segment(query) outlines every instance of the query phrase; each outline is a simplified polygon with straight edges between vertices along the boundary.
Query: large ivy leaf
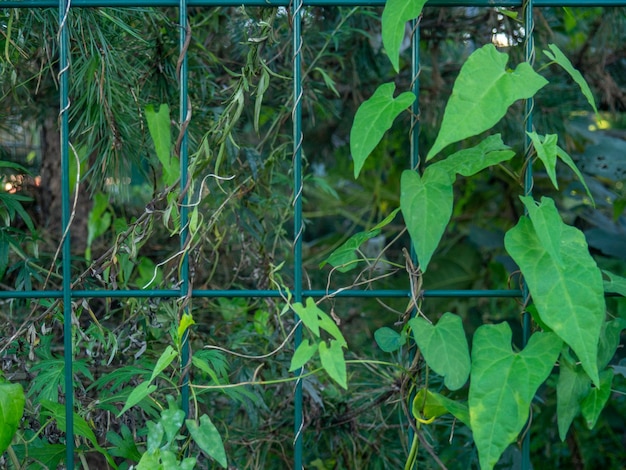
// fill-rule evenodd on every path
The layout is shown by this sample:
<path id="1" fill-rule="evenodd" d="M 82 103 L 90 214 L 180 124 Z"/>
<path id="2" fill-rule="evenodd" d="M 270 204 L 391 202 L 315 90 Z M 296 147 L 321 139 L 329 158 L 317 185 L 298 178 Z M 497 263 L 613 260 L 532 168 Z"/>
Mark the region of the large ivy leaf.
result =
<path id="1" fill-rule="evenodd" d="M 416 19 L 421 13 L 426 0 L 388 0 L 385 5 L 381 19 L 382 27 L 382 38 L 385 49 L 390 60 L 396 72 L 399 72 L 399 58 L 401 45 L 404 39 L 406 22 L 411 20 Z"/>
<path id="2" fill-rule="evenodd" d="M 470 55 L 462 68 L 454 85 L 452 94 L 447 104 L 439 133 L 433 146 L 427 154 L 428 161 L 448 145 L 478 134 L 494 126 L 505 114 L 508 108 L 517 100 L 531 97 L 548 82 L 533 70 L 529 63 L 521 63 L 512 71 L 507 70 L 508 55 L 497 51 L 494 45 L 487 44 Z"/>
<path id="3" fill-rule="evenodd" d="M 469 393 L 469 408 L 471 428 L 478 451 L 481 469 L 491 469 L 510 443 L 514 441 L 528 419 L 530 403 L 537 389 L 548 377 L 561 349 L 562 345 L 557 336 L 551 333 L 533 333 L 525 349 L 518 353 L 514 353 L 511 348 L 512 333 L 507 323 L 502 323 L 495 325 L 484 325 L 478 328 L 474 336 L 472 351 L 472 374 Z"/>
<path id="4" fill-rule="evenodd" d="M 379 86 L 371 97 L 360 105 L 356 113 L 350 135 L 350 148 L 354 163 L 354 177 L 357 178 L 366 159 L 378 144 L 385 133 L 391 126 L 398 115 L 415 101 L 415 95 L 410 92 L 404 92 L 394 99 L 395 83 L 388 83 Z"/>
<path id="5" fill-rule="evenodd" d="M 406 170 L 401 175 L 401 189 L 400 204 L 406 225 L 414 245 L 420 267 L 422 272 L 426 271 L 431 258 L 439 243 L 452 214 L 453 204 L 452 178 L 445 171 L 438 169 L 435 164 L 425 169 L 422 177 L 416 171 Z"/>
<path id="6" fill-rule="evenodd" d="M 581 408 L 582 414 L 589 429 L 593 429 L 601 412 L 604 408 L 610 396 L 612 383 L 614 374 L 612 369 L 606 369 L 600 373 L 600 387 L 592 387 L 589 393 L 584 399 L 581 404 Z"/>
<path id="7" fill-rule="evenodd" d="M 593 95 L 587 83 L 580 72 L 576 69 L 574 67 L 570 61 L 555 44 L 550 44 L 549 47 L 550 51 L 543 50 L 543 52 L 546 56 L 559 65 L 570 75 L 579 86 L 583 94 L 587 99 L 596 114 L 598 114 L 598 112 Z"/>
<path id="8" fill-rule="evenodd" d="M 488 137 L 475 146 L 470 148 L 461 150 L 449 156 L 443 160 L 432 165 L 444 170 L 454 178 L 459 174 L 463 176 L 471 176 L 489 167 L 511 159 L 516 153 L 503 143 L 500 133 Z"/>
<path id="9" fill-rule="evenodd" d="M 331 378 L 336 381 L 339 385 L 345 389 L 347 389 L 347 371 L 345 359 L 341 344 L 335 340 L 330 340 L 330 347 L 323 341 L 319 343 L 319 353 L 322 366 Z"/>
<path id="10" fill-rule="evenodd" d="M 199 419 L 200 425 L 194 420 L 188 418 L 185 422 L 191 436 L 196 443 L 205 453 L 218 462 L 221 467 L 227 468 L 227 458 L 223 442 L 220 433 L 207 415 L 203 414 Z"/>
<path id="11" fill-rule="evenodd" d="M 23 389 L 20 384 L 0 383 L 0 456 L 8 448 L 17 429 L 21 420 L 23 413 L 25 401 L 25 397 Z"/>
<path id="12" fill-rule="evenodd" d="M 439 320 L 437 324 L 433 325 L 421 317 L 412 318 L 408 322 L 412 330 L 415 340 L 421 351 L 427 364 L 438 374 L 444 377 L 444 385 L 451 390 L 457 390 L 465 384 L 469 376 L 470 370 L 470 358 L 469 349 L 461 318 L 447 311 Z"/>
<path id="13" fill-rule="evenodd" d="M 580 231 L 563 223 L 558 217 L 547 214 L 544 218 L 532 220 L 525 216 L 505 235 L 505 247 L 522 271 L 541 320 L 573 349 L 581 362 L 582 366 L 595 384 L 599 385 L 597 361 L 599 338 L 605 311 L 604 293 L 601 273 L 589 252 L 584 236 Z M 561 237 L 560 248 L 561 264 L 551 256 L 549 247 L 545 246 L 534 227 L 543 224 L 549 224 L 539 230 L 560 233 Z M 557 210 L 552 203 L 546 203 L 544 198 L 542 204 L 544 213 Z"/>
<path id="14" fill-rule="evenodd" d="M 559 376 L 556 388 L 557 396 L 557 421 L 560 440 L 564 441 L 572 421 L 580 414 L 581 408 L 581 402 L 589 392 L 591 383 L 589 377 L 579 365 L 574 364 L 569 360 L 562 358 L 559 364 Z"/>
<path id="15" fill-rule="evenodd" d="M 162 165 L 164 182 L 168 186 L 174 183 L 178 178 L 180 174 L 180 169 L 177 160 L 171 156 L 171 133 L 170 112 L 168 104 L 161 104 L 156 112 L 153 105 L 146 106 L 145 113 L 149 132 L 153 142 L 157 156 Z"/>

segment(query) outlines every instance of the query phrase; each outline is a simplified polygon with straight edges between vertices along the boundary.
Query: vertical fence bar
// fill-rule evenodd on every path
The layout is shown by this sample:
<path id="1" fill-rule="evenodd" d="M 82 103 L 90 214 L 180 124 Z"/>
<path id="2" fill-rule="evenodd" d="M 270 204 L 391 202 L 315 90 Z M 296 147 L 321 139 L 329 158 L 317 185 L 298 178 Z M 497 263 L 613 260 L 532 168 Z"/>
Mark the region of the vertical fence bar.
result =
<path id="1" fill-rule="evenodd" d="M 66 437 L 66 458 L 68 470 L 73 470 L 74 466 L 73 401 L 73 363 L 71 277 L 71 262 L 70 227 L 72 215 L 70 205 L 70 184 L 69 173 L 70 169 L 69 158 L 69 84 L 70 62 L 68 19 L 70 7 L 70 0 L 59 0 L 59 26 L 58 39 L 60 55 L 59 60 L 59 79 L 60 107 L 59 116 L 60 136 L 62 203 L 62 225 L 63 229 L 62 244 L 62 274 L 63 307 L 64 365 Z"/>
<path id="2" fill-rule="evenodd" d="M 534 105 L 534 100 L 531 96 L 525 103 L 524 128 L 524 156 L 526 168 L 524 179 L 524 192 L 525 196 L 532 195 L 533 182 L 532 159 L 532 147 L 530 138 L 527 133 L 533 131 L 533 121 L 532 116 Z M 531 66 L 534 65 L 535 56 L 534 37 L 533 0 L 524 0 L 523 8 L 525 35 L 525 59 Z M 530 453 L 530 431 L 527 429 L 522 442 L 522 455 L 521 470 L 531 470 Z M 531 333 L 531 315 L 525 310 L 522 315 L 523 329 L 523 346 L 525 347 L 529 340 Z M 527 283 L 522 279 L 522 301 L 525 307 L 529 299 L 529 293 Z"/>
<path id="3" fill-rule="evenodd" d="M 303 189 L 302 170 L 302 142 L 303 138 L 301 118 L 302 98 L 302 84 L 301 61 L 302 37 L 301 28 L 303 1 L 297 0 L 293 2 L 292 25 L 293 67 L 293 108 L 292 112 L 293 142 L 294 202 L 294 301 L 302 302 L 302 240 L 304 227 L 302 219 L 302 193 Z M 299 470 L 303 468 L 303 406 L 302 381 L 300 377 L 296 382 L 294 396 L 294 469 Z M 302 340 L 302 327 L 298 326 L 294 337 L 295 349 L 299 346 Z M 299 317 L 295 314 L 295 322 L 299 322 Z M 302 368 L 297 371 L 298 376 L 302 374 Z"/>
<path id="4" fill-rule="evenodd" d="M 410 140 L 411 144 L 410 153 L 410 167 L 416 171 L 420 171 L 419 138 L 419 101 L 420 83 L 419 79 L 420 69 L 420 38 L 419 19 L 411 21 L 412 34 L 411 39 L 411 74 L 412 78 L 411 89 L 416 98 L 411 107 L 411 131 Z M 411 449 L 414 440 L 419 438 L 414 432 L 413 424 L 415 421 L 408 427 L 408 439 L 409 449 Z M 410 255 L 414 264 L 418 267 L 418 261 L 413 244 L 411 243 Z M 412 393 L 409 399 L 409 403 L 412 403 L 415 393 Z M 413 466 L 417 469 L 417 460 Z M 413 354 L 408 360 L 413 361 Z M 410 282 L 414 282 L 411 278 Z"/>
<path id="5" fill-rule="evenodd" d="M 188 295 L 191 289 L 189 277 L 189 259 L 187 251 L 190 241 L 188 202 L 188 177 L 188 142 L 187 127 L 191 117 L 191 109 L 188 98 L 188 68 L 187 51 L 190 38 L 187 16 L 187 5 L 186 0 L 180 0 L 179 9 L 179 25 L 180 29 L 179 40 L 179 62 L 180 126 L 180 147 L 179 151 L 180 167 L 181 206 L 180 210 L 181 226 L 180 244 L 183 251 L 181 263 L 181 296 L 183 300 L 182 313 L 188 312 L 189 307 L 188 303 L 190 299 Z M 188 331 L 185 331 L 181 346 L 181 360 L 182 376 L 181 391 L 182 409 L 187 416 L 189 412 L 189 385 L 188 366 L 189 358 Z"/>

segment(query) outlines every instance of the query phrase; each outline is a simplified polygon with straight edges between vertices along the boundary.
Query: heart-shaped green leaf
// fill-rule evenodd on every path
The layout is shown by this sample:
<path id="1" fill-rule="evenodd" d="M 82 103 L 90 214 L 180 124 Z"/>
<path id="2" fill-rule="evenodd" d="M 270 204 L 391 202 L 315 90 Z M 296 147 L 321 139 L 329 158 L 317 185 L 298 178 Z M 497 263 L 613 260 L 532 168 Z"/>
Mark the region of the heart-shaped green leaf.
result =
<path id="1" fill-rule="evenodd" d="M 347 372 L 344 354 L 341 344 L 335 340 L 330 340 L 330 348 L 323 340 L 319 345 L 319 353 L 322 366 L 331 378 L 336 381 L 339 385 L 345 389 L 347 389 Z"/>
<path id="2" fill-rule="evenodd" d="M 376 342 L 378 346 L 382 351 L 387 352 L 393 352 L 399 349 L 406 342 L 406 338 L 402 335 L 394 330 L 388 327 L 382 327 L 375 331 L 374 336 Z"/>
<path id="3" fill-rule="evenodd" d="M 540 89 L 548 83 L 543 77 L 536 73 L 528 63 L 521 63 L 512 71 L 507 70 L 508 55 L 497 51 L 494 45 L 487 44 L 471 54 L 463 66 L 455 82 L 451 96 L 447 104 L 439 133 L 433 146 L 427 154 L 428 161 L 448 145 L 478 134 L 494 126 L 505 114 L 508 108 L 517 100 L 531 97 Z"/>
<path id="4" fill-rule="evenodd" d="M 426 0 L 387 0 L 381 19 L 382 29 L 382 38 L 385 49 L 395 71 L 399 72 L 399 59 L 400 49 L 405 36 L 405 27 L 407 22 L 417 18 L 421 13 Z"/>
<path id="5" fill-rule="evenodd" d="M 391 126 L 398 115 L 414 102 L 416 96 L 410 92 L 404 92 L 394 99 L 395 83 L 388 83 L 379 86 L 371 97 L 360 105 L 355 115 L 354 122 L 350 134 L 350 148 L 354 163 L 354 175 L 357 179 L 366 159 L 378 144 L 386 132 Z"/>
<path id="6" fill-rule="evenodd" d="M 185 421 L 190 434 L 193 439 L 204 452 L 217 462 L 223 468 L 228 468 L 227 459 L 223 442 L 220 433 L 207 415 L 203 414 L 199 419 L 200 425 L 195 420 L 189 419 Z"/>
<path id="7" fill-rule="evenodd" d="M 431 258 L 441 239 L 452 214 L 453 204 L 453 196 L 452 179 L 446 171 L 438 169 L 435 164 L 426 169 L 422 177 L 416 171 L 406 170 L 401 175 L 401 188 L 400 205 L 405 222 L 415 248 L 419 264 L 422 272 L 426 271 Z"/>
<path id="8" fill-rule="evenodd" d="M 598 351 L 598 341 L 605 313 L 604 291 L 601 273 L 590 254 L 583 234 L 577 229 L 564 224 L 560 219 L 553 204 L 546 203 L 542 210 L 546 212 L 545 217 L 532 220 L 525 216 L 505 236 L 505 247 L 520 268 L 531 293 L 539 315 L 544 323 L 572 348 L 580 360 L 583 367 L 594 383 L 598 386 L 599 380 L 597 363 Z M 534 228 L 534 224 L 549 224 L 539 229 L 543 232 L 560 233 L 560 251 L 561 263 L 556 262 Z"/>
<path id="9" fill-rule="evenodd" d="M 528 419 L 530 403 L 539 386 L 545 381 L 552 369 L 562 346 L 557 336 L 552 333 L 533 333 L 525 349 L 518 353 L 514 353 L 511 348 L 512 333 L 507 323 L 502 323 L 495 325 L 484 325 L 478 328 L 474 336 L 472 351 L 472 372 L 469 394 L 469 408 L 471 427 L 478 452 L 481 469 L 492 469 L 508 445 L 515 440 Z"/>
<path id="10" fill-rule="evenodd" d="M 421 317 L 412 318 L 408 322 L 411 328 L 416 342 L 427 364 L 438 374 L 444 377 L 444 385 L 451 390 L 457 390 L 465 384 L 469 376 L 470 370 L 470 358 L 469 349 L 461 318 L 447 311 L 439 320 L 437 324 L 433 325 Z"/>

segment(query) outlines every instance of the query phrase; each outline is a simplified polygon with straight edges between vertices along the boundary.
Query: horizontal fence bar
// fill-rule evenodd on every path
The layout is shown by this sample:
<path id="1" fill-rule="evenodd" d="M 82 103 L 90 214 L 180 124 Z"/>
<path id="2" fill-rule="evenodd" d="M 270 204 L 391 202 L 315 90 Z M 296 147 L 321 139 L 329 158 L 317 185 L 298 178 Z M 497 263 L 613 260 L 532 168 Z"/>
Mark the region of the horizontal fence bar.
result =
<path id="1" fill-rule="evenodd" d="M 181 291 L 177 289 L 168 289 L 164 290 L 71 290 L 71 298 L 176 298 L 181 296 Z M 303 296 L 319 298 L 329 296 L 347 298 L 371 298 L 375 297 L 396 298 L 407 298 L 411 296 L 411 290 L 356 290 L 352 289 L 328 290 L 316 289 L 318 290 L 303 290 Z M 423 297 L 432 297 L 513 298 L 522 296 L 521 290 L 507 289 L 500 290 L 427 290 L 423 292 Z M 243 297 L 276 298 L 288 295 L 286 291 L 272 290 L 192 290 L 191 297 L 200 298 L 228 298 Z M 0 292 L 0 299 L 16 299 L 21 298 L 40 299 L 44 298 L 59 299 L 63 297 L 63 291 L 49 290 L 47 291 L 6 291 Z"/>
<path id="2" fill-rule="evenodd" d="M 71 7 L 175 7 L 179 6 L 179 0 L 72 0 Z M 187 0 L 187 6 L 191 7 L 246 6 L 261 6 L 274 7 L 281 6 L 286 7 L 291 4 L 291 0 Z M 459 6 L 494 7 L 498 6 L 509 7 L 522 7 L 522 0 L 430 0 L 426 6 L 450 7 Z M 610 6 L 626 6 L 626 0 L 535 0 L 532 4 L 536 7 L 558 6 L 583 7 Z M 385 0 L 304 0 L 304 6 L 381 6 L 385 5 Z M 15 8 L 58 8 L 58 0 L 0 0 L 0 6 Z"/>

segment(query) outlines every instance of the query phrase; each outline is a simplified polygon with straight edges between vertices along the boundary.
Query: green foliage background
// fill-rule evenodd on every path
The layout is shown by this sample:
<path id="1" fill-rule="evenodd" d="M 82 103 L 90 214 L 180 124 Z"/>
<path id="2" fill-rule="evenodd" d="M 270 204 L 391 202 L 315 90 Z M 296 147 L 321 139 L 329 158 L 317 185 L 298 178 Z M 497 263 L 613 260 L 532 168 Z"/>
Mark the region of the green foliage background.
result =
<path id="1" fill-rule="evenodd" d="M 294 351 L 285 341 L 294 325 L 283 299 L 129 299 L 76 299 L 74 335 L 77 414 L 85 425 L 79 429 L 79 455 L 92 468 L 102 468 L 104 453 L 125 469 L 150 448 L 148 430 L 159 426 L 163 411 L 180 406 L 178 369 L 175 362 L 154 377 L 157 388 L 121 417 L 117 414 L 140 384 L 148 382 L 166 349 L 181 342 L 180 313 L 188 306 L 196 324 L 190 327 L 191 382 L 208 386 L 192 392 L 194 417 L 206 414 L 223 437 L 228 462 L 240 468 L 286 468 L 292 460 L 293 383 L 288 381 Z M 193 287 L 200 289 L 275 289 L 291 285 L 292 267 L 291 97 L 290 12 L 283 9 L 191 8 L 189 22 L 193 38 L 188 48 L 192 117 L 189 127 L 193 182 L 189 190 L 192 236 L 183 249 L 190 257 Z M 168 110 L 157 123 L 166 146 L 176 146 L 180 131 L 176 71 L 179 58 L 177 14 L 173 9 L 73 9 L 70 18 L 72 56 L 71 137 L 83 188 L 79 201 L 92 215 L 71 235 L 85 238 L 87 249 L 74 253 L 75 288 L 175 288 L 180 263 L 178 192 L 164 189 L 177 179 L 165 170 L 167 157 L 175 169 L 177 152 L 167 155 L 155 141 L 150 116 Z M 400 53 L 396 76 L 380 42 L 380 9 L 309 7 L 304 17 L 304 59 L 305 251 L 304 270 L 312 288 L 338 288 L 360 282 L 369 287 L 409 289 L 402 250 L 409 242 L 395 218 L 369 239 L 359 276 L 318 266 L 355 232 L 371 229 L 400 205 L 400 175 L 408 166 L 408 117 L 399 118 L 363 165 L 357 181 L 347 142 L 357 106 L 393 75 L 397 89 L 407 90 L 412 80 L 407 49 Z M 547 9 L 537 10 L 536 44 L 558 43 L 587 78 L 602 110 L 600 122 L 578 113 L 587 105 L 565 73 L 547 71 L 559 92 L 540 93 L 536 101 L 537 127 L 559 134 L 583 170 L 600 210 L 591 214 L 573 175 L 559 171 L 560 192 L 550 190 L 548 174 L 536 174 L 536 191 L 555 197 L 565 220 L 585 230 L 596 261 L 614 273 L 626 275 L 623 253 L 614 241 L 621 232 L 625 176 L 619 164 L 598 159 L 608 137 L 624 142 L 624 10 L 608 8 Z M 311 468 L 402 468 L 409 450 L 407 427 L 409 379 L 424 378 L 424 362 L 410 361 L 407 349 L 389 355 L 375 344 L 374 331 L 399 321 L 407 308 L 405 299 L 354 300 L 328 297 L 319 306 L 337 320 L 348 346 L 348 362 L 348 392 L 321 373 L 304 379 L 306 464 Z M 13 190 L 0 192 L 0 282 L 5 290 L 58 288 L 61 281 L 56 248 L 61 234 L 48 229 L 48 214 L 42 213 L 40 171 L 46 155 L 31 156 L 6 144 L 33 128 L 33 148 L 45 146 L 36 130 L 58 112 L 56 10 L 1 10 L 0 14 L 2 60 L 0 64 L 2 183 Z M 25 414 L 12 448 L 22 468 L 54 467 L 62 460 L 64 437 L 55 404 L 62 402 L 64 373 L 60 350 L 62 315 L 59 303 L 48 299 L 31 301 L 3 300 L 0 351 L 5 378 L 25 386 Z M 518 280 L 504 251 L 503 234 L 523 213 L 518 183 L 522 162 L 518 159 L 473 178 L 459 178 L 450 226 L 423 279 L 427 289 L 516 287 Z M 508 37 L 512 64 L 521 61 L 523 34 L 509 9 L 426 8 L 420 24 L 420 148 L 431 148 L 455 77 L 471 50 L 490 42 L 494 31 Z M 617 468 L 623 460 L 625 397 L 616 391 L 592 432 L 579 416 L 562 444 L 554 417 L 557 401 L 552 388 L 541 391 L 534 401 L 531 431 L 534 468 Z M 423 467 L 471 468 L 478 466 L 477 453 L 467 429 L 449 415 L 430 428 L 418 459 Z M 514 343 L 521 344 L 520 307 L 511 299 L 427 299 L 422 308 L 429 316 L 451 311 L 461 316 L 469 333 L 484 323 L 505 320 L 512 327 Z M 514 108 L 496 128 L 519 154 L 522 140 L 521 108 Z M 214 455 L 192 448 L 200 469 L 218 465 Z M 609 313 L 624 319 L 624 302 L 613 297 L 608 304 Z M 514 446 L 503 456 L 502 469 L 520 457 Z M 183 451 L 173 445 L 177 430 L 163 438 L 182 462 Z M 430 374 L 431 390 L 443 386 L 444 378 Z M 623 392 L 624 378 L 616 373 L 614 388 Z M 2 464 L 16 465 L 6 453 Z M 589 125 L 609 130 L 591 133 Z"/>

